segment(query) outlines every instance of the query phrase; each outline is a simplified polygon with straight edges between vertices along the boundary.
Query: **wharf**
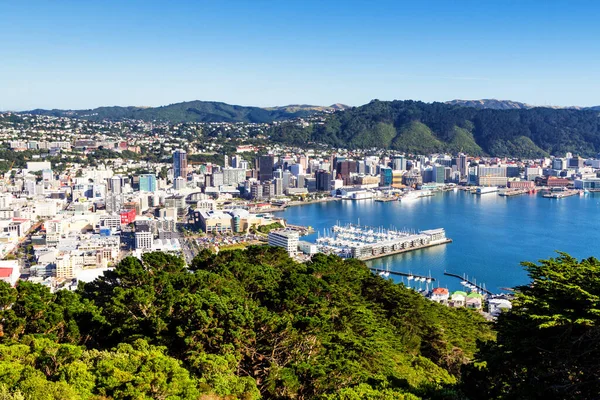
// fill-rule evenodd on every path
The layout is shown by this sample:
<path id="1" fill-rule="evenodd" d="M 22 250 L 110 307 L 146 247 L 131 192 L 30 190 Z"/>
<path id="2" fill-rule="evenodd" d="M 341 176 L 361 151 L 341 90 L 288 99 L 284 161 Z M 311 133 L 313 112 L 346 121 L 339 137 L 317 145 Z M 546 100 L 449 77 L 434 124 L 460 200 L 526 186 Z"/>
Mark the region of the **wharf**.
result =
<path id="1" fill-rule="evenodd" d="M 415 274 L 396 271 L 388 270 L 380 268 L 369 267 L 370 270 L 377 273 L 382 272 L 388 272 L 392 275 L 403 276 L 408 277 L 412 276 L 416 279 L 421 279 L 435 281 L 435 278 Z"/>
<path id="2" fill-rule="evenodd" d="M 451 273 L 445 271 L 444 274 L 445 275 L 457 278 L 461 280 L 461 281 L 465 281 L 468 284 L 475 286 L 477 290 L 488 295 L 493 295 L 493 293 L 487 289 L 484 288 L 459 275 Z"/>
<path id="3" fill-rule="evenodd" d="M 412 251 L 431 247 L 445 244 L 452 243 L 452 239 L 445 238 L 444 240 L 420 245 L 416 245 L 413 247 L 405 248 L 397 250 L 393 250 L 388 252 L 382 252 L 378 254 L 360 257 L 358 259 L 362 261 L 366 261 L 385 257 Z"/>
<path id="4" fill-rule="evenodd" d="M 530 189 L 514 189 L 510 190 L 507 190 L 499 193 L 500 196 L 508 197 L 513 196 L 524 194 L 526 194 L 530 192 Z"/>
<path id="5" fill-rule="evenodd" d="M 576 190 L 570 190 L 568 191 L 556 192 L 543 194 L 542 197 L 547 198 L 552 198 L 557 199 L 578 195 L 580 194 L 580 191 Z"/>
<path id="6" fill-rule="evenodd" d="M 304 236 L 309 235 L 315 232 L 313 228 L 310 226 L 306 227 L 306 226 L 287 224 L 286 223 L 286 228 L 297 231 L 299 232 L 300 236 Z"/>
<path id="7" fill-rule="evenodd" d="M 386 197 L 384 198 L 378 198 L 374 200 L 377 202 L 383 202 L 398 201 L 398 197 Z"/>

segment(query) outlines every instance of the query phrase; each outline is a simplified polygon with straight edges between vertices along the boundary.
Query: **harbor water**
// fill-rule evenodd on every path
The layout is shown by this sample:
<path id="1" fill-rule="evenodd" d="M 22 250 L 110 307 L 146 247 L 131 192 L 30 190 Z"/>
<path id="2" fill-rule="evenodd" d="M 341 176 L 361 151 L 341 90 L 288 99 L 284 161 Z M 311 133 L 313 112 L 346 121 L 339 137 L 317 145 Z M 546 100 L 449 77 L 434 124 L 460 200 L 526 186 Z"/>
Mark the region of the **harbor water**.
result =
<path id="1" fill-rule="evenodd" d="M 291 224 L 312 226 L 317 232 L 301 239 L 314 242 L 318 234 L 338 223 L 359 223 L 364 226 L 419 230 L 444 228 L 452 243 L 382 258 L 367 262 L 371 267 L 428 276 L 436 278 L 435 285 L 456 290 L 462 288 L 458 279 L 444 275 L 444 270 L 459 275 L 464 274 L 495 293 L 530 282 L 520 262 L 544 259 L 557 256 L 556 251 L 566 252 L 577 258 L 600 257 L 600 232 L 597 228 L 600 211 L 600 193 L 556 199 L 547 199 L 538 194 L 503 197 L 494 193 L 479 195 L 459 191 L 441 193 L 409 202 L 377 202 L 372 200 L 331 202 L 288 208 L 282 215 Z M 403 278 L 399 276 L 389 276 L 400 283 Z"/>

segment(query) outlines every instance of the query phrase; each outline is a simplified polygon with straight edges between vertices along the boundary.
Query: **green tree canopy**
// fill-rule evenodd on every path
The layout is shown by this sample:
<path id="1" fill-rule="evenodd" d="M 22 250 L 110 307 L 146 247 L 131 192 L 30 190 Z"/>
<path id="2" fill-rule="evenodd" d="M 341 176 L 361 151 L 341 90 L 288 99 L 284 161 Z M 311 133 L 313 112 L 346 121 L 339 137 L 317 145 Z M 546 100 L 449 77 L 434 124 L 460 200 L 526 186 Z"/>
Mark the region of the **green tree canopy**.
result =
<path id="1" fill-rule="evenodd" d="M 472 398 L 551 399 L 597 399 L 600 392 L 600 262 L 593 257 L 579 261 L 563 252 L 556 258 L 541 260 L 539 264 L 523 263 L 532 280 L 530 285 L 519 287 L 511 312 L 501 315 L 496 325 L 498 340 L 485 345 L 478 355 L 479 361 L 484 363 L 481 369 L 470 368 L 464 389 Z"/>

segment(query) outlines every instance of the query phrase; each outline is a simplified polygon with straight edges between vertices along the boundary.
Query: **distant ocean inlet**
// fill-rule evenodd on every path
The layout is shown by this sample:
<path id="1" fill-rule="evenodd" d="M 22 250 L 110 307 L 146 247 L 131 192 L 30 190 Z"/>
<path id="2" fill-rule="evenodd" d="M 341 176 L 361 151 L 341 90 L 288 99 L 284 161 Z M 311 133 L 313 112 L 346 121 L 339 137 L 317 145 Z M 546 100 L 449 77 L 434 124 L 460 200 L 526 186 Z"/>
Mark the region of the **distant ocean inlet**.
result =
<path id="1" fill-rule="evenodd" d="M 311 225 L 318 232 L 322 232 L 338 223 L 358 223 L 367 226 L 416 230 L 445 228 L 447 237 L 454 241 L 450 244 L 422 249 L 369 261 L 368 266 L 375 268 L 431 276 L 436 279 L 436 285 L 455 290 L 461 289 L 459 280 L 444 275 L 445 271 L 474 279 L 496 293 L 508 288 L 528 283 L 528 277 L 519 262 L 526 261 L 536 262 L 557 255 L 556 251 L 566 252 L 577 258 L 600 257 L 600 231 L 597 227 L 600 214 L 600 193 L 557 199 L 547 199 L 538 194 L 504 197 L 492 193 L 479 196 L 460 191 L 440 193 L 411 202 L 376 202 L 372 200 L 331 202 L 288 208 L 283 215 L 290 224 Z M 303 238 L 314 243 L 318 233 Z M 399 276 L 390 276 L 400 283 L 403 278 Z"/>

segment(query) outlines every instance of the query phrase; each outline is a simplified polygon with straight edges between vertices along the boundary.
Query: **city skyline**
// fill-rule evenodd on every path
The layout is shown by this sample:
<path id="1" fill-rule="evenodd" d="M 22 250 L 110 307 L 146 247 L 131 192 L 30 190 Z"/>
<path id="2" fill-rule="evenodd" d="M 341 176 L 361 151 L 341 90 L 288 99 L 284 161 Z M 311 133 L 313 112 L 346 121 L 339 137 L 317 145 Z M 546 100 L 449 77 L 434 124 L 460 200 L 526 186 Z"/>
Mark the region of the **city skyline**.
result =
<path id="1" fill-rule="evenodd" d="M 38 108 L 86 109 L 101 106 L 157 106 L 197 99 L 263 107 L 296 103 L 322 105 L 341 103 L 356 106 L 374 100 L 411 99 L 427 101 L 492 98 L 519 101 L 534 105 L 591 106 L 600 104 L 594 93 L 600 89 L 600 81 L 589 66 L 598 64 L 598 53 L 591 51 L 599 29 L 594 22 L 600 6 L 588 2 L 584 8 L 565 2 L 454 3 L 437 1 L 414 3 L 396 2 L 325 4 L 318 2 L 286 3 L 229 2 L 228 8 L 216 3 L 177 3 L 166 9 L 161 2 L 141 2 L 89 4 L 5 3 L 0 31 L 5 43 L 0 52 L 4 61 L 0 67 L 0 110 L 24 110 Z"/>

